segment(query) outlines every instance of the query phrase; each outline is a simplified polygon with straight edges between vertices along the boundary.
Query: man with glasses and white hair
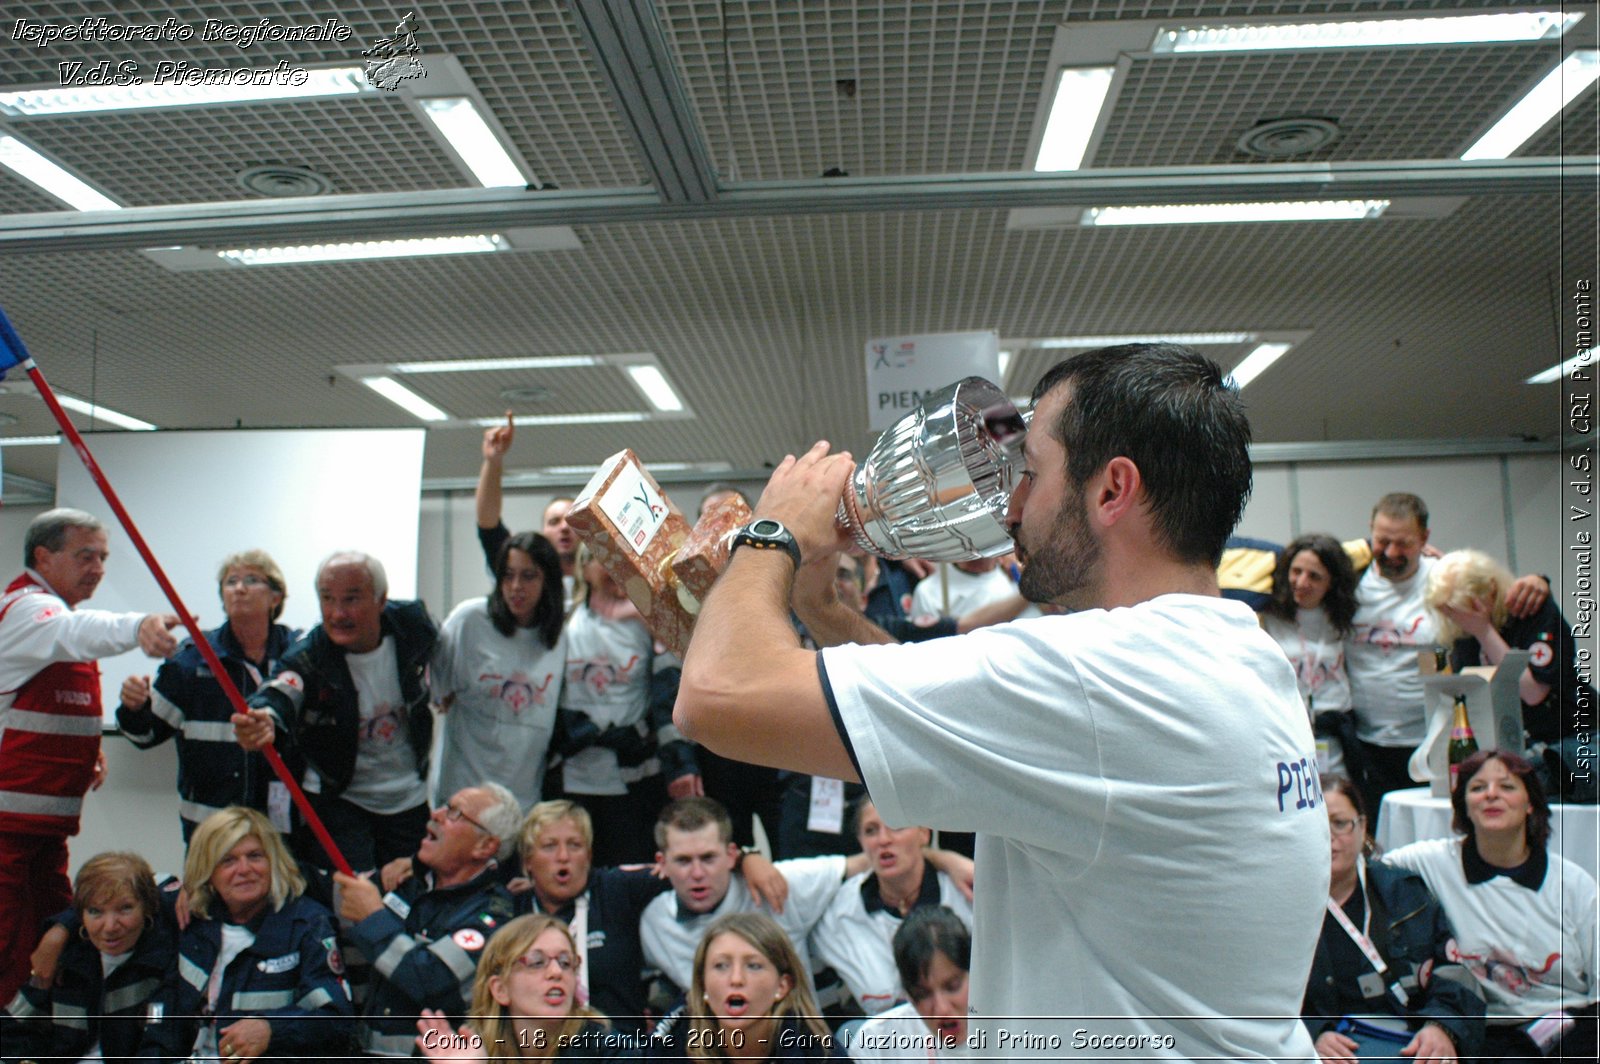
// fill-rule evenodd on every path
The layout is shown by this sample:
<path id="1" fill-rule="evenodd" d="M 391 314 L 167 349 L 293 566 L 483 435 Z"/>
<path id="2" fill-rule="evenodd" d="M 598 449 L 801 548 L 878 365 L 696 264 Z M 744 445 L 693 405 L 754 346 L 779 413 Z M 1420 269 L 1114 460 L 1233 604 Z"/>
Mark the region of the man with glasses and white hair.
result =
<path id="1" fill-rule="evenodd" d="M 349 939 L 374 968 L 359 1038 L 366 1053 L 388 1056 L 411 1056 L 415 1044 L 416 1022 L 423 1008 L 441 1010 L 450 1016 L 452 1029 L 464 1021 L 482 949 L 494 932 L 514 915 L 513 898 L 500 882 L 498 863 L 510 857 L 522 819 L 516 796 L 500 784 L 488 783 L 460 790 L 430 816 L 409 876 L 386 892 L 369 878 L 334 874 L 338 912 Z"/>
<path id="2" fill-rule="evenodd" d="M 59 507 L 35 516 L 24 535 L 24 572 L 11 581 L 0 598 L 0 1000 L 9 1000 L 28 977 L 30 954 L 48 917 L 70 905 L 67 839 L 78 832 L 83 795 L 105 777 L 100 742 L 103 725 L 98 658 L 139 648 L 152 657 L 165 658 L 178 647 L 170 630 L 180 622 L 171 614 L 114 613 L 76 608 L 92 596 L 105 572 L 109 537 L 93 514 Z"/>
<path id="3" fill-rule="evenodd" d="M 251 751 L 277 740 L 285 756 L 304 757 L 303 788 L 351 868 L 370 871 L 409 854 L 428 819 L 426 780 L 433 728 L 426 674 L 438 632 L 422 601 L 388 601 L 386 572 L 378 560 L 361 552 L 342 551 L 329 556 L 318 568 L 316 583 L 322 622 L 286 652 L 281 670 L 248 700 L 252 712 L 232 717 L 239 743 Z M 303 863 L 329 869 L 329 859 L 304 827 L 296 832 L 297 853 Z"/>

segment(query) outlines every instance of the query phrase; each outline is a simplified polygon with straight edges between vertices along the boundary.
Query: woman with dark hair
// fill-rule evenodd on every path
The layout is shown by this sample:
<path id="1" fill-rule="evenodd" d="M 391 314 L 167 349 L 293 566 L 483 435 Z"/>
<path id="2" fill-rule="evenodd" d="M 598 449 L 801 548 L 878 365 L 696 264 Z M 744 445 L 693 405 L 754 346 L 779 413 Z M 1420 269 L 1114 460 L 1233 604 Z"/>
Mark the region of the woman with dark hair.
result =
<path id="1" fill-rule="evenodd" d="M 1490 750 L 1477 752 L 1462 763 L 1451 799 L 1458 838 L 1418 841 L 1386 855 L 1385 863 L 1419 873 L 1440 901 L 1457 935 L 1453 958 L 1471 973 L 1487 1002 L 1488 1026 L 1483 1059 L 1506 1059 L 1540 1055 L 1594 1058 L 1596 1051 L 1597 964 L 1600 960 L 1596 882 L 1586 871 L 1547 850 L 1551 812 L 1538 777 L 1528 760 L 1509 752 Z"/>
<path id="2" fill-rule="evenodd" d="M 1280 644 L 1296 671 L 1299 689 L 1318 737 L 1320 769 L 1329 773 L 1342 771 L 1359 779 L 1353 760 L 1360 757 L 1352 711 L 1351 688 L 1345 665 L 1344 644 L 1351 631 L 1356 605 L 1357 578 L 1345 549 L 1331 536 L 1313 533 L 1298 537 L 1282 551 L 1275 571 L 1271 598 L 1260 614 L 1263 628 Z M 1326 740 L 1326 756 L 1321 754 Z"/>
<path id="3" fill-rule="evenodd" d="M 1403 1019 L 1405 1032 L 1392 1048 L 1418 1061 L 1471 1059 L 1483 1040 L 1483 1003 L 1467 986 L 1439 975 L 1439 967 L 1455 963 L 1449 954 L 1453 930 L 1421 876 L 1406 870 L 1366 861 L 1373 847 L 1365 805 L 1358 788 L 1346 777 L 1328 775 L 1320 780 L 1331 834 L 1331 876 L 1328 909 L 1314 956 L 1302 1008 L 1302 1018 L 1323 1061 L 1346 1059 L 1357 1050 L 1357 1042 L 1338 1027 L 1343 1016 L 1379 1014 Z"/>
<path id="4" fill-rule="evenodd" d="M 723 915 L 707 928 L 694 956 L 691 986 L 684 1005 L 665 1016 L 649 1039 L 646 1056 L 651 1059 L 730 1061 L 832 1060 L 846 1057 L 832 1049 L 832 1041 L 809 987 L 810 981 L 793 943 L 772 917 L 757 911 Z"/>
<path id="5" fill-rule="evenodd" d="M 74 886 L 72 922 L 76 931 L 61 952 L 50 981 L 35 980 L 24 986 L 0 1017 L 0 1036 L 6 1060 L 42 1059 L 132 1061 L 137 1055 L 150 1003 L 177 960 L 175 937 L 162 916 L 156 882 L 147 861 L 133 853 L 105 853 L 89 859 L 78 872 Z"/>
<path id="6" fill-rule="evenodd" d="M 525 532 L 508 539 L 498 550 L 493 568 L 496 584 L 488 595 L 458 604 L 441 627 L 430 670 L 431 692 L 444 717 L 438 793 L 445 796 L 489 780 L 506 784 L 524 808 L 538 801 L 562 683 L 565 648 L 562 638 L 564 596 L 558 555 L 549 541 L 539 533 Z"/>
<path id="7" fill-rule="evenodd" d="M 908 1049 L 925 1051 L 927 1060 L 961 1057 L 967 1048 L 968 983 L 972 936 L 965 922 L 945 906 L 929 906 L 913 910 L 893 936 L 893 956 L 908 1001 L 868 1019 L 856 1032 L 846 1048 L 853 1060 L 907 1060 Z"/>

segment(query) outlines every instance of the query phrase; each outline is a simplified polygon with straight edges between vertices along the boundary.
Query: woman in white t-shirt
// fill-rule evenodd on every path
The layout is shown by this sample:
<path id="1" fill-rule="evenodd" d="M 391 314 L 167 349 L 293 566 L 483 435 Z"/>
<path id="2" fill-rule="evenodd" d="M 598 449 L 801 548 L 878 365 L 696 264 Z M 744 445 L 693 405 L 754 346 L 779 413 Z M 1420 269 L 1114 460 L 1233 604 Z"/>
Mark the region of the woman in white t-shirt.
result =
<path id="1" fill-rule="evenodd" d="M 868 1019 L 848 1040 L 847 1050 L 853 1060 L 935 1061 L 967 1057 L 968 972 L 970 967 L 971 935 L 966 923 L 946 906 L 916 908 L 893 935 L 894 960 L 909 1001 Z"/>
<path id="2" fill-rule="evenodd" d="M 430 668 L 431 695 L 443 714 L 443 741 L 437 794 L 447 796 L 490 780 L 507 786 L 525 809 L 540 799 L 547 757 L 563 682 L 565 647 L 562 640 L 564 591 L 557 551 L 543 535 L 527 531 L 507 540 L 498 550 L 492 567 L 496 583 L 489 595 L 460 603 L 442 625 Z"/>
<path id="3" fill-rule="evenodd" d="M 1260 614 L 1262 626 L 1282 648 L 1296 671 L 1299 690 L 1306 704 L 1318 742 L 1319 771 L 1360 778 L 1358 768 L 1349 762 L 1360 753 L 1355 738 L 1350 681 L 1346 672 L 1344 647 L 1355 615 L 1357 579 L 1345 550 L 1333 537 L 1324 534 L 1306 534 L 1294 540 L 1280 554 L 1270 599 Z"/>
<path id="4" fill-rule="evenodd" d="M 658 686 L 677 670 L 658 671 L 657 652 L 674 665 L 677 660 L 657 646 L 636 606 L 585 546 L 579 546 L 573 608 L 566 625 L 565 682 L 562 689 L 553 748 L 563 757 L 560 797 L 577 802 L 590 813 L 594 826 L 594 864 L 602 866 L 651 862 L 655 856 L 654 822 L 668 795 L 657 753 L 659 733 L 669 728 L 673 695 Z"/>
<path id="5" fill-rule="evenodd" d="M 1533 767 L 1519 755 L 1493 749 L 1476 753 L 1463 762 L 1452 797 L 1453 827 L 1463 837 L 1420 841 L 1388 853 L 1384 862 L 1418 872 L 1438 899 L 1456 934 L 1454 959 L 1471 973 L 1487 1003 L 1488 1039 L 1480 1059 L 1519 1059 L 1534 1055 L 1595 1058 L 1600 944 L 1596 883 L 1588 873 L 1547 849 L 1551 811 Z"/>

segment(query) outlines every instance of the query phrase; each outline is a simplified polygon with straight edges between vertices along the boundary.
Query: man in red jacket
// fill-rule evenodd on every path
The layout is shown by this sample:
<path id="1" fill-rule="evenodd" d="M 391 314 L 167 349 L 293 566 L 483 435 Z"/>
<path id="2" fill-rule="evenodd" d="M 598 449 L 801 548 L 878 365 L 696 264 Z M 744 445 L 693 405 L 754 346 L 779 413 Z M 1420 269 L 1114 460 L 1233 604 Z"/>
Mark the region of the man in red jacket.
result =
<path id="1" fill-rule="evenodd" d="M 75 606 L 91 597 L 104 574 L 108 539 L 101 522 L 84 511 L 62 508 L 43 512 L 30 523 L 25 538 L 25 569 L 0 596 L 0 1000 L 8 1000 L 28 977 L 29 958 L 45 919 L 71 904 L 67 839 L 78 832 L 83 795 L 104 776 L 99 737 L 103 726 L 98 658 L 138 648 L 160 659 L 176 651 L 177 641 L 169 630 L 179 623 L 174 615 L 75 610 Z"/>

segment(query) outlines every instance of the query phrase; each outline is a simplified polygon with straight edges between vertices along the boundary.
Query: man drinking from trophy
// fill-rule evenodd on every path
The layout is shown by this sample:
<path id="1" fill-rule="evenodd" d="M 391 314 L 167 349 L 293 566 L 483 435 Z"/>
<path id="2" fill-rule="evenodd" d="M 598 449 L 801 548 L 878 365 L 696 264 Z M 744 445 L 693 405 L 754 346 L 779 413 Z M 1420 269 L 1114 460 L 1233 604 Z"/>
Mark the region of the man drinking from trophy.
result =
<path id="1" fill-rule="evenodd" d="M 802 649 L 787 618 L 797 568 L 845 546 L 835 511 L 860 512 L 891 474 L 864 462 L 873 485 L 863 485 L 849 453 L 832 454 L 826 441 L 779 464 L 696 621 L 675 713 L 679 729 L 723 755 L 866 784 L 885 823 L 977 832 L 971 1047 L 1005 1057 L 1313 1058 L 1314 1050 L 1297 1013 L 1326 902 L 1328 829 L 1315 779 L 1314 744 L 1290 666 L 1246 606 L 1220 598 L 1214 568 L 1250 493 L 1249 426 L 1237 394 L 1214 363 L 1182 346 L 1135 344 L 1084 353 L 1051 369 L 1035 389 L 1021 472 L 1003 517 L 1025 566 L 1019 588 L 1030 600 L 1071 610 L 929 642 Z"/>

